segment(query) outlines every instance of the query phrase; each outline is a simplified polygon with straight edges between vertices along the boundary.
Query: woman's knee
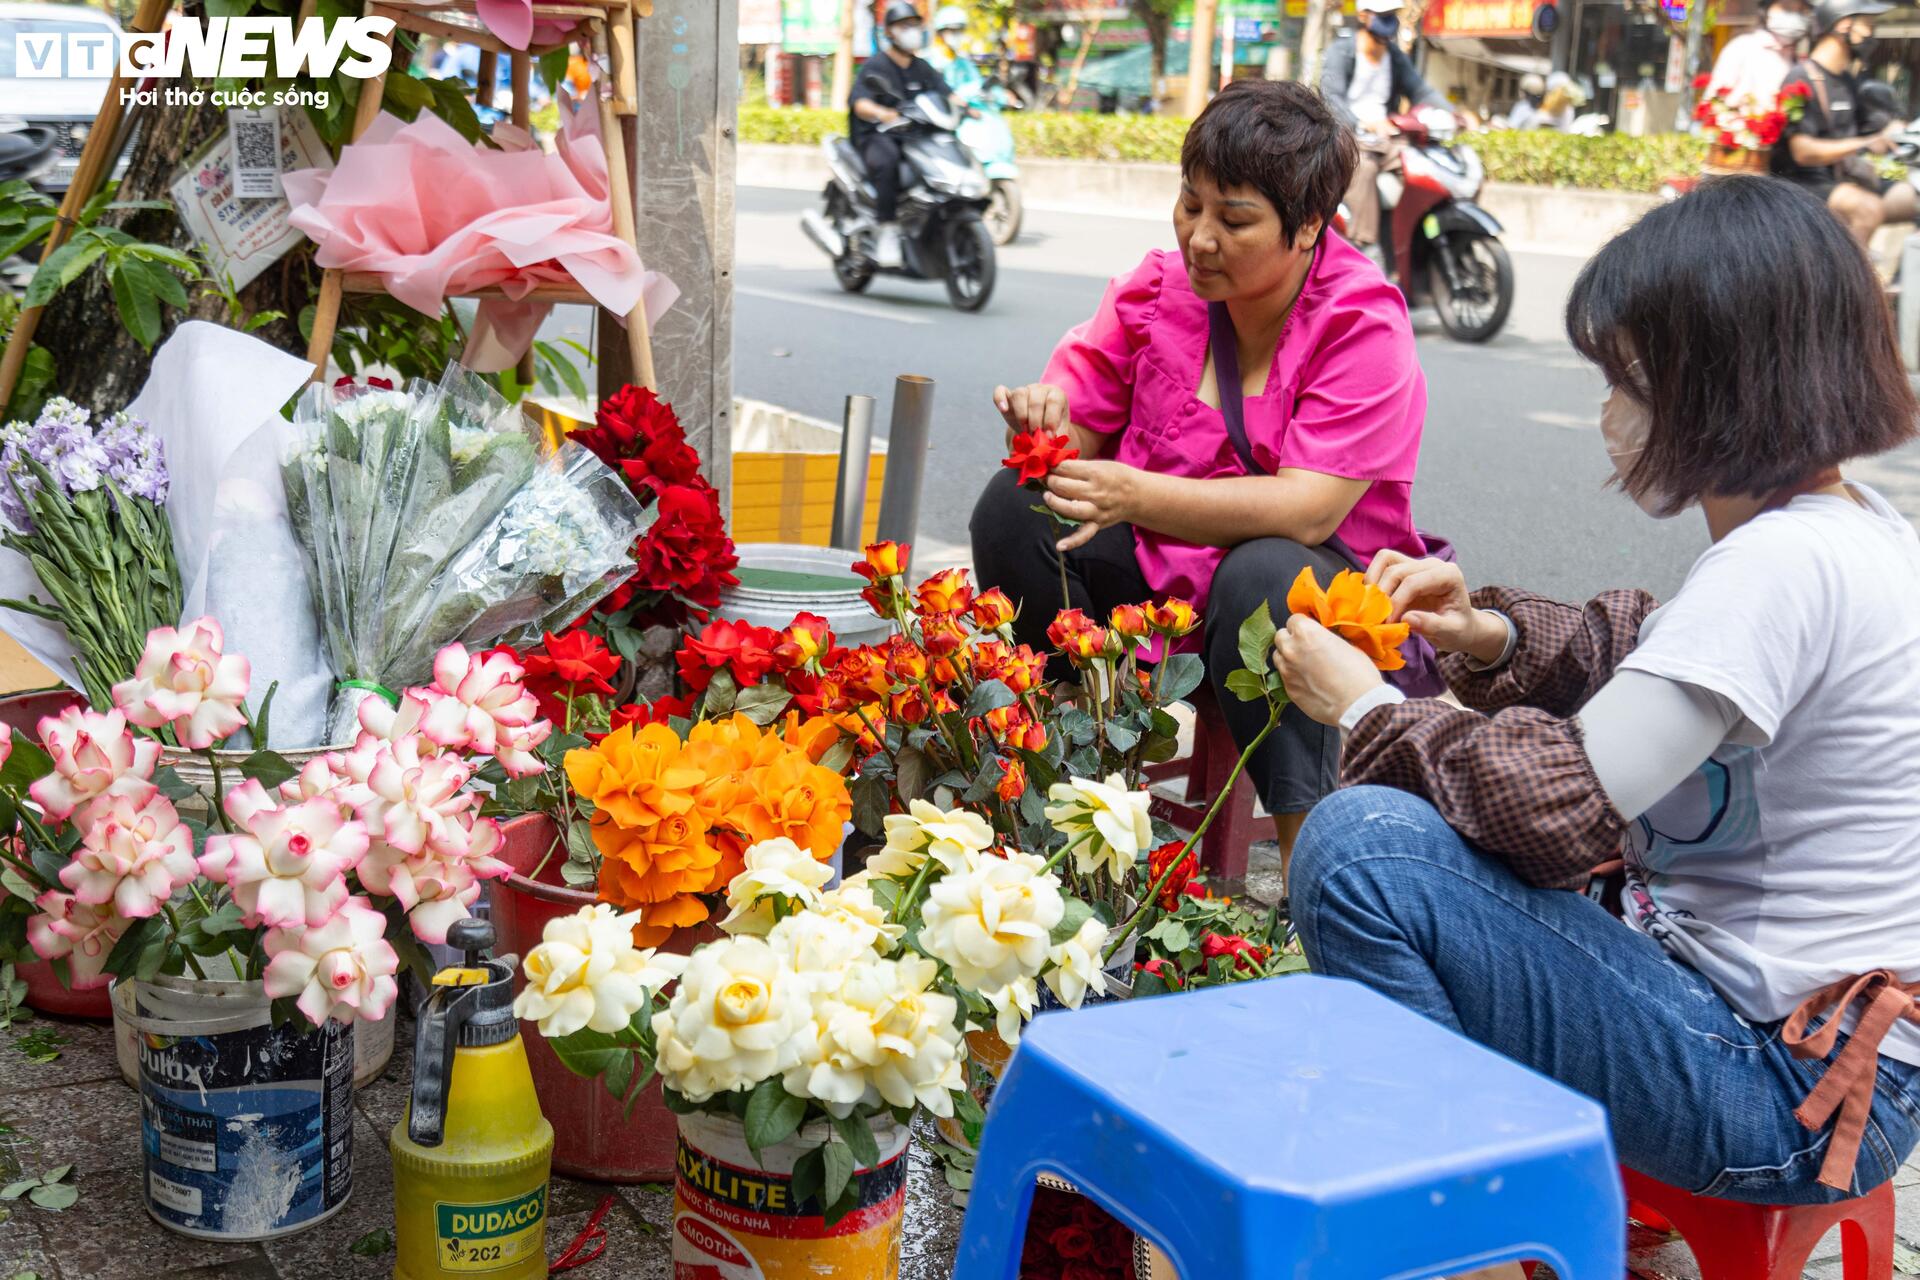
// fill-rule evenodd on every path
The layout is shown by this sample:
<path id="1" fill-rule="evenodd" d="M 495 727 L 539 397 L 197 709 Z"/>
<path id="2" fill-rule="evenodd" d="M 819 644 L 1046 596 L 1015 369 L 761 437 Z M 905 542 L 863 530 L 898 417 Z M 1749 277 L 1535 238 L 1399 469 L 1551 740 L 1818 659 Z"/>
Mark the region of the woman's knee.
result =
<path id="1" fill-rule="evenodd" d="M 1427 800 L 1395 788 L 1368 785 L 1343 788 L 1325 797 L 1310 812 L 1296 840 L 1289 869 L 1289 896 L 1296 904 L 1318 900 L 1330 877 L 1340 871 L 1383 856 L 1394 859 L 1398 881 L 1422 875 L 1424 868 L 1457 855 L 1464 844 Z"/>
<path id="2" fill-rule="evenodd" d="M 1269 537 L 1250 540 L 1229 549 L 1213 575 L 1209 596 L 1208 617 L 1236 635 L 1240 624 L 1263 602 L 1282 601 L 1299 569 L 1315 562 L 1318 550 L 1285 538 Z"/>

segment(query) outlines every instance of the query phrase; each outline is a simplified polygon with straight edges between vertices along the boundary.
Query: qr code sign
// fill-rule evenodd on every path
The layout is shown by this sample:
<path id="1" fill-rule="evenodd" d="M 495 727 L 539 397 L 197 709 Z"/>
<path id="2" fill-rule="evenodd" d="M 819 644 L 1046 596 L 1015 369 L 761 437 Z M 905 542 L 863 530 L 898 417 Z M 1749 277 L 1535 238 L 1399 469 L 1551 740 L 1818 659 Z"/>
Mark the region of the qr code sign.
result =
<path id="1" fill-rule="evenodd" d="M 235 196 L 239 198 L 272 198 L 281 195 L 279 176 L 280 160 L 279 115 L 277 110 L 253 111 L 236 110 L 228 112 L 233 151 L 232 171 Z"/>

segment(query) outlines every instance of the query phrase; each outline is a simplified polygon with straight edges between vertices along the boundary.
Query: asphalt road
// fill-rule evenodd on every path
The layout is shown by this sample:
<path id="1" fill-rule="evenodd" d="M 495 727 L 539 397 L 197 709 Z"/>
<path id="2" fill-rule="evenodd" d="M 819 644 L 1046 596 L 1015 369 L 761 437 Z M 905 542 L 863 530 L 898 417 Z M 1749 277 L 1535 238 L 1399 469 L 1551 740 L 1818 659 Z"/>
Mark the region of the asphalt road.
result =
<path id="1" fill-rule="evenodd" d="M 895 374 L 918 373 L 936 380 L 934 430 L 920 520 L 918 567 L 965 558 L 970 506 L 1002 455 L 1003 428 L 989 398 L 994 385 L 1035 380 L 1060 334 L 1093 312 L 1109 277 L 1132 267 L 1149 248 L 1173 246 L 1170 224 L 1155 220 L 1030 211 L 1021 240 L 1001 251 L 997 290 L 985 311 L 970 316 L 952 311 L 939 284 L 881 278 L 859 297 L 838 290 L 823 255 L 801 236 L 796 217 L 813 197 L 798 192 L 743 188 L 738 191 L 735 393 L 837 422 L 847 393 L 878 396 L 876 424 L 884 429 Z M 1414 316 L 1430 399 L 1414 502 L 1417 522 L 1454 539 L 1471 582 L 1522 585 L 1571 600 L 1628 584 L 1670 595 L 1708 539 L 1698 514 L 1653 522 L 1626 497 L 1602 487 L 1610 470 L 1596 429 L 1604 382 L 1567 345 L 1560 311 L 1581 262 L 1570 256 L 1516 252 L 1517 299 L 1504 333 L 1481 347 L 1447 340 L 1431 316 Z M 1911 517 L 1920 516 L 1920 450 L 1854 472 L 1880 487 Z"/>

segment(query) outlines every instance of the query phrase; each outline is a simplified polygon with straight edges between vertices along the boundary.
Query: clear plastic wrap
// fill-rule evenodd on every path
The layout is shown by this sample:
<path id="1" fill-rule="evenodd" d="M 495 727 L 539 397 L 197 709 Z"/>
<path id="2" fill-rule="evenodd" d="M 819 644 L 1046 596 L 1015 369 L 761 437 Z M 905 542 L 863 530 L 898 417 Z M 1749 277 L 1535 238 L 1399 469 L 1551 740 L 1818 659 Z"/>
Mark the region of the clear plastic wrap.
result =
<path id="1" fill-rule="evenodd" d="M 396 690 L 428 679 L 437 649 L 457 639 L 471 647 L 536 640 L 542 626 L 560 626 L 585 612 L 632 571 L 628 552 L 640 525 L 641 507 L 618 478 L 578 445 L 547 451 L 541 433 L 480 378 L 455 366 L 435 385 L 415 380 L 402 391 L 349 385 L 310 388 L 295 409 L 295 442 L 282 467 L 290 519 L 305 555 L 316 609 L 341 691 L 330 718 L 335 731 L 347 731 L 368 685 Z"/>

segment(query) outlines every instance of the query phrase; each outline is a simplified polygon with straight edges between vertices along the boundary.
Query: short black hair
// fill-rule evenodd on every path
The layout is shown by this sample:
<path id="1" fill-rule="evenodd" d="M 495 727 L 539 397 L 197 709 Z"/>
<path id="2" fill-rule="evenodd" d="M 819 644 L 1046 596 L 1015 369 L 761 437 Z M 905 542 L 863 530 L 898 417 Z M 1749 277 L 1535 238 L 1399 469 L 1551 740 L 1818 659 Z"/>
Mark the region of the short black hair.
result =
<path id="1" fill-rule="evenodd" d="M 1233 80 L 1217 94 L 1190 127 L 1183 142 L 1180 161 L 1183 179 L 1202 173 L 1221 187 L 1249 186 L 1259 191 L 1275 207 L 1288 242 L 1317 217 L 1324 228 L 1331 222 L 1351 180 L 1357 160 L 1357 144 L 1350 129 L 1342 126 L 1317 92 L 1293 81 Z"/>
<path id="2" fill-rule="evenodd" d="M 1605 246 L 1581 271 L 1567 303 L 1567 330 L 1573 346 L 1651 415 L 1648 443 L 1621 483 L 1633 496 L 1658 495 L 1674 510 L 1708 495 L 1764 497 L 1853 458 L 1880 453 L 1914 438 L 1919 410 L 1900 355 L 1882 282 L 1857 243 L 1816 196 L 1778 178 L 1734 174 L 1708 181 L 1692 193 L 1651 211 Z"/>

